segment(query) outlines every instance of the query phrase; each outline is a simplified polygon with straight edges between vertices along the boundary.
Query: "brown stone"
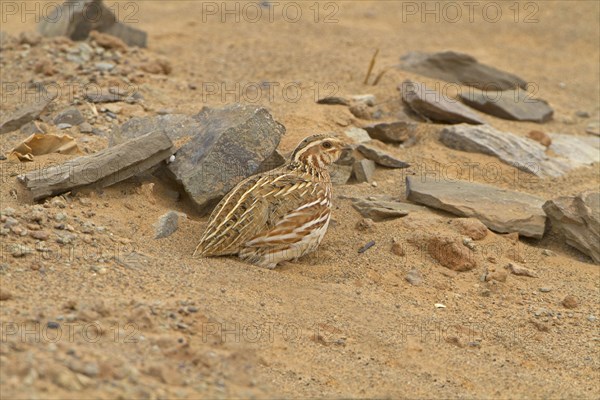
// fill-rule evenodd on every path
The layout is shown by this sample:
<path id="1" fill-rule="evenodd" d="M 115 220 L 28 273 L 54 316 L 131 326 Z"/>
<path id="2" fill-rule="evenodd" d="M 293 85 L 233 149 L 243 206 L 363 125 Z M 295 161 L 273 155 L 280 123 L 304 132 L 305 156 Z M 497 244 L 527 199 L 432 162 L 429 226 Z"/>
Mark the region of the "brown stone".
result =
<path id="1" fill-rule="evenodd" d="M 565 308 L 572 309 L 577 308 L 579 304 L 578 298 L 573 295 L 568 295 L 562 300 L 562 304 Z"/>
<path id="2" fill-rule="evenodd" d="M 551 146 L 552 142 L 551 138 L 545 133 L 541 131 L 534 130 L 529 132 L 528 137 L 536 141 L 546 147 Z"/>
<path id="3" fill-rule="evenodd" d="M 486 226 L 482 222 L 475 218 L 458 218 L 451 221 L 451 225 L 457 229 L 457 231 L 463 235 L 467 236 L 474 240 L 481 240 L 487 236 L 488 230 Z"/>
<path id="4" fill-rule="evenodd" d="M 477 264 L 473 254 L 468 248 L 463 245 L 461 240 L 457 237 L 434 235 L 428 241 L 427 246 L 429 254 L 441 264 L 445 267 L 455 271 L 467 271 L 475 268 Z"/>

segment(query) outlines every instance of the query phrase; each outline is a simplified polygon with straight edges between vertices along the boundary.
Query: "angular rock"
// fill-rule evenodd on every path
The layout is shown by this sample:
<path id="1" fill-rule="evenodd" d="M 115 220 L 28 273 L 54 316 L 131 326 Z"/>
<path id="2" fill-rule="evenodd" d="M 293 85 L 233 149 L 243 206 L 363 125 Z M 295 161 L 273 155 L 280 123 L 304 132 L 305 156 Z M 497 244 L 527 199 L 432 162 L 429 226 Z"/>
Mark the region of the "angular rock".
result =
<path id="1" fill-rule="evenodd" d="M 534 272 L 529 269 L 512 262 L 505 266 L 505 268 L 510 272 L 515 275 L 532 277 L 534 278 L 538 276 Z"/>
<path id="2" fill-rule="evenodd" d="M 126 140 L 138 137 L 153 131 L 159 131 L 165 133 L 173 142 L 186 138 L 191 138 L 202 129 L 202 125 L 197 116 L 190 116 L 182 114 L 169 114 L 147 117 L 138 117 L 132 118 L 126 122 L 115 132 L 113 142 L 120 143 Z"/>
<path id="3" fill-rule="evenodd" d="M 451 225 L 457 229 L 459 233 L 468 237 L 474 240 L 480 240 L 486 237 L 488 232 L 487 228 L 482 222 L 477 219 L 473 218 L 456 218 L 451 221 Z"/>
<path id="4" fill-rule="evenodd" d="M 461 91 L 460 96 L 463 102 L 469 106 L 484 113 L 498 117 L 503 119 L 521 121 L 531 121 L 540 123 L 550 121 L 554 112 L 545 100 L 530 98 L 528 94 L 525 90 L 491 91 L 484 91 L 473 89 L 471 90 Z"/>
<path id="5" fill-rule="evenodd" d="M 476 267 L 477 265 L 475 258 L 471 250 L 464 246 L 458 237 L 438 235 L 436 234 L 428 239 L 427 244 L 427 249 L 430 255 L 440 263 L 441 265 L 454 271 L 467 271 Z"/>
<path id="6" fill-rule="evenodd" d="M 410 176 L 406 178 L 407 196 L 408 200 L 446 211 L 462 217 L 473 217 L 478 219 L 490 229 L 496 232 L 503 233 L 517 232 L 521 235 L 538 239 L 542 237 L 545 229 L 546 215 L 542 209 L 545 200 L 529 194 L 502 189 L 487 185 L 462 181 L 436 181 L 432 179 L 426 181 Z"/>
<path id="7" fill-rule="evenodd" d="M 128 93 L 118 88 L 103 88 L 99 91 L 95 90 L 85 91 L 84 96 L 85 100 L 89 101 L 93 103 L 104 103 L 124 101 L 127 100 L 132 93 Z"/>
<path id="8" fill-rule="evenodd" d="M 551 223 L 551 226 L 563 234 L 567 243 L 593 259 L 595 263 L 600 264 L 600 192 L 585 192 L 573 197 L 561 197 L 548 201 L 543 205 L 543 209 L 546 213 Z"/>
<path id="9" fill-rule="evenodd" d="M 361 153 L 368 159 L 373 161 L 379 165 L 391 168 L 407 168 L 411 165 L 396 158 L 384 151 L 373 146 L 366 144 L 360 144 L 356 149 Z"/>
<path id="10" fill-rule="evenodd" d="M 63 123 L 70 124 L 71 126 L 75 126 L 79 125 L 85 121 L 84 117 L 78 109 L 74 107 L 71 107 L 64 110 L 57 114 L 53 121 L 56 126 Z"/>
<path id="11" fill-rule="evenodd" d="M 179 216 L 177 212 L 173 211 L 169 211 L 160 217 L 158 221 L 155 225 L 155 239 L 158 239 L 167 237 L 174 233 L 178 228 L 178 224 Z"/>
<path id="12" fill-rule="evenodd" d="M 18 129 L 27 123 L 36 119 L 45 109 L 53 99 L 51 96 L 40 94 L 38 98 L 31 103 L 25 105 L 15 111 L 0 124 L 0 134 L 7 133 Z"/>
<path id="13" fill-rule="evenodd" d="M 201 125 L 189 142 L 182 146 L 177 152 L 175 161 L 169 164 L 168 168 L 180 183 L 201 212 L 205 212 L 214 205 L 240 181 L 258 171 L 261 165 L 276 149 L 286 128 L 274 120 L 267 110 L 261 107 L 236 104 L 217 109 L 204 107 L 196 117 Z"/>
<path id="14" fill-rule="evenodd" d="M 549 149 L 557 155 L 564 158 L 569 162 L 570 168 L 577 168 L 583 166 L 588 166 L 594 163 L 600 162 L 600 137 L 579 136 L 575 136 L 563 134 L 551 133 L 549 136 L 552 142 Z"/>
<path id="15" fill-rule="evenodd" d="M 366 182 L 371 183 L 372 181 L 372 177 L 374 173 L 376 167 L 374 161 L 367 159 L 361 159 L 363 160 L 356 161 L 353 166 L 353 173 L 358 183 Z"/>
<path id="16" fill-rule="evenodd" d="M 37 134 L 43 134 L 47 132 L 47 128 L 46 128 L 45 124 L 35 121 L 31 121 L 24 125 L 20 128 L 20 132 L 28 135 Z"/>
<path id="17" fill-rule="evenodd" d="M 487 122 L 484 119 L 478 116 L 474 111 L 458 101 L 450 99 L 445 95 L 435 90 L 428 88 L 422 83 L 414 82 L 407 80 L 402 83 L 399 87 L 402 93 L 402 98 L 405 104 L 416 113 L 432 121 L 437 122 L 453 124 L 465 123 L 474 124 L 483 124 Z"/>
<path id="18" fill-rule="evenodd" d="M 551 145 L 552 141 L 549 135 L 544 132 L 535 130 L 528 132 L 528 137 L 532 139 L 546 147 L 548 147 Z"/>
<path id="19" fill-rule="evenodd" d="M 528 85 L 526 81 L 517 76 L 480 63 L 473 57 L 467 54 L 450 51 L 434 53 L 410 52 L 401 57 L 401 63 L 399 68 L 433 78 L 478 88 L 484 90 L 507 90 L 519 87 L 526 89 Z"/>
<path id="20" fill-rule="evenodd" d="M 406 274 L 405 278 L 407 282 L 414 286 L 419 286 L 422 282 L 422 277 L 420 273 L 417 269 L 413 268 Z"/>
<path id="21" fill-rule="evenodd" d="M 47 37 L 60 36 L 66 36 L 75 41 L 85 40 L 93 30 L 106 33 L 119 38 L 129 46 L 147 47 L 147 36 L 146 32 L 118 22 L 114 13 L 99 0 L 77 0 L 75 1 L 68 1 L 57 7 L 53 7 L 49 8 L 49 14 L 40 19 L 38 27 L 39 34 Z"/>
<path id="22" fill-rule="evenodd" d="M 501 132 L 488 125 L 472 126 L 464 124 L 443 128 L 439 140 L 446 146 L 458 150 L 481 153 L 496 156 L 502 161 L 519 169 L 541 177 L 555 177 L 560 176 L 573 167 L 566 160 L 547 156 L 545 152 L 545 147 L 533 140 L 521 137 L 508 132 Z"/>
<path id="23" fill-rule="evenodd" d="M 352 198 L 353 206 L 363 217 L 371 219 L 375 221 L 380 221 L 395 218 L 403 217 L 409 214 L 410 211 L 415 210 L 415 206 L 411 204 L 403 203 L 387 198 L 376 199 L 374 200 L 358 198 Z"/>
<path id="24" fill-rule="evenodd" d="M 333 185 L 346 185 L 351 176 L 353 168 L 352 166 L 344 165 L 337 162 L 331 165 L 330 165 L 328 169 L 330 176 L 331 181 Z"/>
<path id="25" fill-rule="evenodd" d="M 410 121 L 395 121 L 397 122 L 387 123 L 372 124 L 364 127 L 370 138 L 379 140 L 386 143 L 403 143 L 413 136 L 417 128 L 418 124 Z"/>
<path id="26" fill-rule="evenodd" d="M 371 138 L 367 132 L 366 130 L 359 128 L 355 127 L 351 127 L 344 132 L 345 135 L 356 143 L 363 143 L 367 142 L 371 140 Z"/>
<path id="27" fill-rule="evenodd" d="M 283 165 L 286 161 L 285 157 L 280 153 L 276 150 L 266 159 L 262 163 L 256 173 L 261 173 L 269 171 L 279 167 Z"/>

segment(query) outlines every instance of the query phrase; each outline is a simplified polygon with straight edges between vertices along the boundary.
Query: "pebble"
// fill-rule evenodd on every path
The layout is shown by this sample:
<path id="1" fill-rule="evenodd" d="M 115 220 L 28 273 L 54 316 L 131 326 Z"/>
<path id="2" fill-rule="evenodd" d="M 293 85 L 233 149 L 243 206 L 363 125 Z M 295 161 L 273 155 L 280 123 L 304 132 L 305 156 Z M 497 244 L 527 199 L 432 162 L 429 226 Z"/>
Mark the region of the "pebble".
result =
<path id="1" fill-rule="evenodd" d="M 539 288 L 539 291 L 543 293 L 547 293 L 551 291 L 551 288 L 546 287 L 543 287 Z"/>
<path id="2" fill-rule="evenodd" d="M 542 250 L 542 254 L 545 256 L 554 256 L 557 254 L 552 251 L 547 249 L 543 249 L 545 250 Z"/>
<path id="3" fill-rule="evenodd" d="M 417 269 L 413 268 L 406 274 L 405 278 L 407 282 L 414 286 L 418 286 L 422 283 L 422 279 L 421 275 Z"/>
<path id="4" fill-rule="evenodd" d="M 66 216 L 64 213 L 57 213 L 54 217 L 55 221 L 60 222 L 66 220 L 67 217 Z"/>
<path id="5" fill-rule="evenodd" d="M 47 324 L 47 327 L 50 329 L 58 329 L 60 328 L 60 324 L 57 322 L 53 321 L 49 321 Z"/>
<path id="6" fill-rule="evenodd" d="M 79 127 L 80 132 L 83 133 L 91 133 L 93 128 L 92 127 L 90 123 L 84 122 Z"/>
<path id="7" fill-rule="evenodd" d="M 13 296 L 11 292 L 5 289 L 0 288 L 0 301 L 5 301 L 9 300 L 13 298 Z"/>
<path id="8" fill-rule="evenodd" d="M 589 118 L 590 116 L 590 114 L 586 111 L 580 111 L 582 110 L 575 112 L 576 116 L 577 116 L 581 118 Z"/>
<path id="9" fill-rule="evenodd" d="M 8 208 L 3 209 L 0 213 L 1 215 L 5 216 L 10 217 L 15 215 L 15 209 L 7 207 Z"/>
<path id="10" fill-rule="evenodd" d="M 99 62 L 95 64 L 95 68 L 100 71 L 108 71 L 112 70 L 115 66 L 115 64 L 104 62 Z"/>
<path id="11" fill-rule="evenodd" d="M 72 125 L 67 123 L 61 123 L 57 125 L 57 127 L 60 131 L 61 130 L 67 129 L 72 127 Z"/>
<path id="12" fill-rule="evenodd" d="M 588 321 L 592 322 L 596 321 L 597 318 L 593 315 L 589 315 L 587 319 L 588 319 Z"/>
<path id="13" fill-rule="evenodd" d="M 368 218 L 363 218 L 363 219 L 359 221 L 356 225 L 356 229 L 362 231 L 368 231 L 372 230 L 375 225 L 374 221 L 372 219 Z"/>
<path id="14" fill-rule="evenodd" d="M 562 305 L 566 308 L 571 309 L 577 308 L 579 304 L 578 300 L 575 296 L 571 295 L 567 295 L 562 301 Z"/>
<path id="15" fill-rule="evenodd" d="M 48 239 L 49 238 L 49 234 L 47 231 L 39 230 L 37 231 L 30 231 L 29 234 L 31 237 L 35 239 L 44 241 Z"/>

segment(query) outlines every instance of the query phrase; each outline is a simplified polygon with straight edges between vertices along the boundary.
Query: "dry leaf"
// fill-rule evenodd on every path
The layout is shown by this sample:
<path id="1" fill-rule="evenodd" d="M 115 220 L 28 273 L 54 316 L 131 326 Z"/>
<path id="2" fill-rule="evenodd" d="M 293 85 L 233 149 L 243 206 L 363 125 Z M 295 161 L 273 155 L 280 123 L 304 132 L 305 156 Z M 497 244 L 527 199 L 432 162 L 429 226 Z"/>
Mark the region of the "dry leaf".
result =
<path id="1" fill-rule="evenodd" d="M 79 149 L 75 140 L 70 135 L 41 134 L 33 134 L 26 139 L 14 148 L 10 153 L 9 158 L 21 161 L 33 161 L 34 156 L 38 156 L 51 153 L 68 154 L 82 154 L 81 150 Z"/>

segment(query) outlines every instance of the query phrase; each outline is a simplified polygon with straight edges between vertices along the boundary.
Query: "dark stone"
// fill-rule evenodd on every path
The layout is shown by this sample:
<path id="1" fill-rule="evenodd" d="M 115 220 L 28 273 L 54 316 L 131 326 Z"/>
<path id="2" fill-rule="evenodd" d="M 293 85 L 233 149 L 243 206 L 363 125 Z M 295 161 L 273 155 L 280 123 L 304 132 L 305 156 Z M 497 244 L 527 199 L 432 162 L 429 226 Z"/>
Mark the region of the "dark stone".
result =
<path id="1" fill-rule="evenodd" d="M 444 52 L 432 53 L 410 52 L 401 57 L 401 63 L 399 67 L 404 70 L 413 72 L 436 79 L 440 79 L 445 81 L 475 87 L 484 90 L 507 90 L 519 87 L 526 89 L 528 85 L 526 81 L 517 76 L 480 63 L 473 57 L 466 54 L 449 51 Z"/>
<path id="2" fill-rule="evenodd" d="M 553 110 L 545 100 L 530 98 L 526 91 L 522 90 L 494 91 L 489 91 L 485 92 L 477 89 L 472 89 L 459 93 L 463 102 L 473 108 L 490 115 L 509 120 L 526 121 L 531 121 L 540 123 L 549 121 L 552 118 Z"/>
<path id="3" fill-rule="evenodd" d="M 173 141 L 185 138 L 190 138 L 194 136 L 202 129 L 202 125 L 196 116 L 190 116 L 182 114 L 169 114 L 147 117 L 136 117 L 129 120 L 123 124 L 114 135 L 121 138 L 117 140 L 117 142 L 138 137 L 153 131 L 163 131 Z"/>
<path id="4" fill-rule="evenodd" d="M 235 104 L 217 109 L 204 107 L 195 118 L 200 122 L 200 127 L 190 141 L 177 150 L 175 161 L 168 165 L 168 168 L 182 185 L 200 211 L 205 212 L 214 205 L 240 181 L 256 173 L 264 161 L 275 151 L 285 130 L 284 126 L 275 121 L 265 108 Z"/>
<path id="5" fill-rule="evenodd" d="M 356 161 L 353 166 L 353 173 L 358 183 L 366 182 L 371 183 L 374 172 L 376 167 L 374 161 L 367 159 L 361 159 L 363 160 Z"/>
<path id="6" fill-rule="evenodd" d="M 370 145 L 364 144 L 358 144 L 357 150 L 361 153 L 367 158 L 373 161 L 379 165 L 391 168 L 405 168 L 410 167 L 410 164 L 404 162 L 396 158 L 384 151 Z"/>
<path id="7" fill-rule="evenodd" d="M 413 136 L 417 128 L 418 124 L 410 121 L 398 121 L 390 123 L 385 123 L 373 124 L 363 127 L 372 139 L 376 139 L 388 143 L 403 143 Z"/>
<path id="8" fill-rule="evenodd" d="M 71 107 L 64 110 L 57 114 L 53 121 L 55 125 L 64 124 L 62 123 L 69 124 L 72 126 L 76 126 L 86 121 L 78 109 L 74 107 Z"/>
<path id="9" fill-rule="evenodd" d="M 47 96 L 40 93 L 40 97 L 33 102 L 25 105 L 13 112 L 0 126 L 0 134 L 7 133 L 18 129 L 27 123 L 34 120 L 39 117 L 39 116 L 53 99 L 53 98 Z"/>

